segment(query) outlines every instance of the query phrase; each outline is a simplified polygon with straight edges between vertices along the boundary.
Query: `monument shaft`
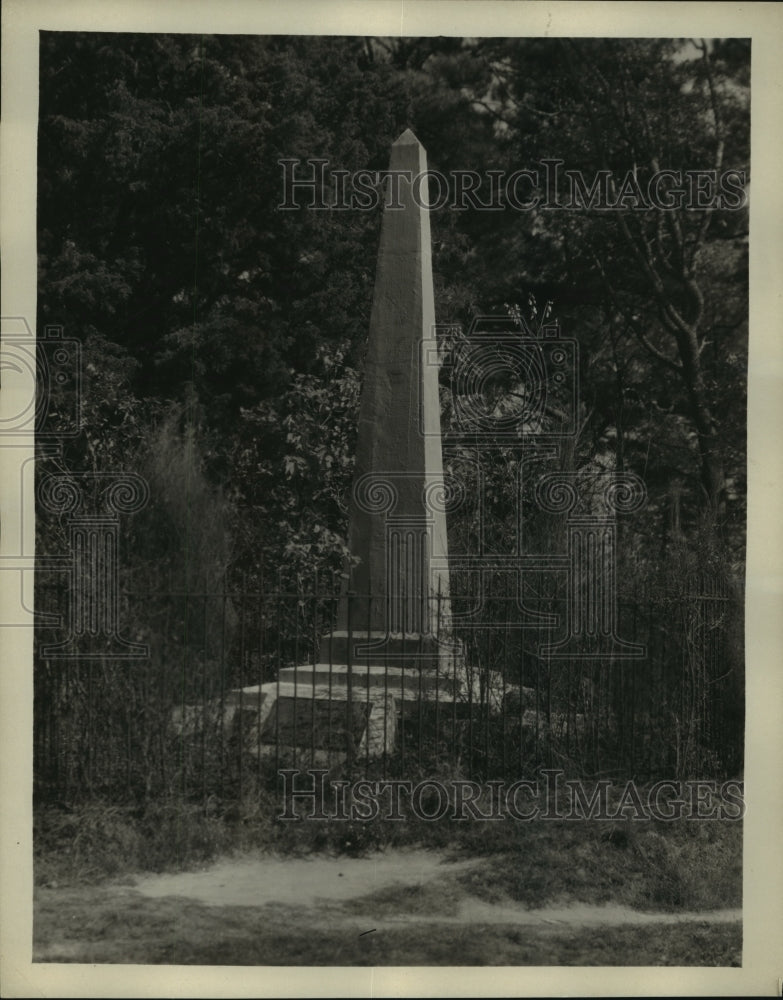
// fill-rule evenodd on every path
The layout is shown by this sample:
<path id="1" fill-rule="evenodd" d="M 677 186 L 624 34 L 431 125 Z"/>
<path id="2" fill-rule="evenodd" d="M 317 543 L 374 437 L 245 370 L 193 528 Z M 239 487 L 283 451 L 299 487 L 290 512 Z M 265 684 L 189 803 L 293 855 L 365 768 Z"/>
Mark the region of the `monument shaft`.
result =
<path id="1" fill-rule="evenodd" d="M 390 162 L 391 182 L 399 186 L 399 200 L 387 199 L 384 211 L 360 409 L 354 485 L 350 513 L 349 550 L 359 561 L 352 571 L 350 588 L 356 595 L 352 609 L 352 626 L 357 632 L 423 634 L 433 631 L 438 592 L 444 600 L 448 594 L 447 542 L 443 487 L 437 359 L 434 338 L 435 321 L 430 228 L 426 186 L 414 181 L 427 170 L 426 152 L 409 129 L 392 146 Z M 344 610 L 339 627 L 347 627 Z"/>

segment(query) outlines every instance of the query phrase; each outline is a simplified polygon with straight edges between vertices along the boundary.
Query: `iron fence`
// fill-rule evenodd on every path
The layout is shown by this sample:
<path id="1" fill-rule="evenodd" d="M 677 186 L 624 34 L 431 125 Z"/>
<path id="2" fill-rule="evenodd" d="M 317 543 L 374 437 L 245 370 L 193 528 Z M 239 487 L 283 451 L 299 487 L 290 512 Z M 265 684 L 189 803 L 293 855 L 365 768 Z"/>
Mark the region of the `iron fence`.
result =
<path id="1" fill-rule="evenodd" d="M 618 621 L 623 634 L 646 651 L 639 659 L 552 654 L 564 597 L 555 593 L 541 597 L 532 623 L 529 601 L 512 580 L 484 590 L 481 614 L 465 621 L 464 608 L 476 603 L 467 580 L 450 597 L 432 594 L 434 630 L 431 635 L 402 635 L 374 645 L 355 610 L 372 606 L 373 595 L 346 595 L 337 578 L 287 581 L 280 575 L 271 586 L 238 587 L 210 592 L 125 593 L 122 620 L 142 623 L 132 636 L 149 649 L 146 658 L 102 658 L 93 641 L 90 658 L 51 656 L 53 627 L 38 628 L 35 660 L 34 771 L 36 794 L 47 800 L 91 797 L 142 798 L 178 792 L 194 796 L 241 797 L 286 767 L 325 766 L 331 773 L 385 777 L 452 774 L 477 779 L 524 777 L 547 765 L 583 777 L 716 778 L 735 775 L 742 766 L 743 698 L 742 598 L 730 581 L 695 577 L 680 587 L 637 588 L 618 597 Z M 41 584 L 37 596 L 39 611 L 54 613 L 67 597 L 61 586 Z M 339 618 L 347 624 L 347 636 L 334 630 Z"/>

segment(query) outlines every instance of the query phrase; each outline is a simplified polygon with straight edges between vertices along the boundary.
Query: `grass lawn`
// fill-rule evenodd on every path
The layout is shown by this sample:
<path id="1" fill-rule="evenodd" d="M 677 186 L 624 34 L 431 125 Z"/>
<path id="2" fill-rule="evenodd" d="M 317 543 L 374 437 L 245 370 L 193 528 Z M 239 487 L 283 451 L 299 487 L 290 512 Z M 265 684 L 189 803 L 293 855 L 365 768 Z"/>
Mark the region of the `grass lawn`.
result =
<path id="1" fill-rule="evenodd" d="M 39 810 L 36 816 L 34 961 L 49 962 L 232 965 L 603 965 L 740 966 L 743 932 L 740 922 L 708 922 L 707 911 L 736 910 L 742 905 L 742 823 L 701 821 L 610 823 L 592 820 L 521 824 L 493 823 L 275 824 L 268 809 L 218 816 L 172 800 L 140 813 L 96 805 L 70 810 Z M 296 858 L 358 859 L 380 850 L 387 856 L 415 848 L 458 863 L 417 885 L 378 887 L 371 893 L 307 904 L 267 893 L 262 905 L 235 905 L 231 898 L 221 905 L 165 892 L 152 899 L 133 888 L 134 875 L 153 872 L 197 872 L 221 858 L 230 864 L 277 855 L 288 863 Z M 628 907 L 637 913 L 670 914 L 672 922 L 598 924 L 527 918 L 530 910 L 574 905 Z"/>
<path id="2" fill-rule="evenodd" d="M 438 923 L 436 918 L 422 924 L 412 915 L 410 924 L 397 927 L 382 926 L 385 913 L 377 910 L 363 922 L 354 914 L 342 921 L 337 913 L 266 907 L 216 907 L 175 898 L 149 899 L 133 894 L 125 886 L 106 886 L 37 891 L 34 960 L 55 962 L 208 965 L 339 965 L 352 966 L 417 965 L 712 966 L 741 965 L 742 925 L 693 922 L 651 926 L 563 928 L 558 926 L 496 925 Z"/>

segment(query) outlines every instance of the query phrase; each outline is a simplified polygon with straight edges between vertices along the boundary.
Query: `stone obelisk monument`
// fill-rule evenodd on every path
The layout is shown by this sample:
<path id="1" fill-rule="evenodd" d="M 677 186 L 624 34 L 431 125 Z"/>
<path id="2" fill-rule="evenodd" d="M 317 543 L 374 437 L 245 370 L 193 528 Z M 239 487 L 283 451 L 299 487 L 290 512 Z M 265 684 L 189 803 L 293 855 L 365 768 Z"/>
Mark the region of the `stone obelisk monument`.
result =
<path id="1" fill-rule="evenodd" d="M 242 692 L 259 698 L 262 740 L 321 747 L 336 727 L 346 732 L 348 760 L 356 752 L 369 758 L 390 752 L 395 744 L 398 716 L 405 701 L 451 700 L 456 686 L 457 649 L 446 642 L 442 624 L 448 619 L 448 559 L 445 512 L 446 491 L 443 477 L 430 231 L 427 202 L 425 150 L 409 129 L 392 145 L 360 408 L 355 474 L 350 506 L 349 547 L 352 558 L 339 604 L 337 627 L 322 639 L 317 663 L 280 668 L 277 681 Z M 300 718 L 300 722 L 281 730 L 279 719 Z M 327 721 L 318 723 L 320 705 Z"/>
<path id="2" fill-rule="evenodd" d="M 409 658 L 415 647 L 429 659 L 434 651 L 432 638 L 437 629 L 438 607 L 444 619 L 448 596 L 448 559 L 441 446 L 440 415 L 429 214 L 427 209 L 426 152 L 411 130 L 406 130 L 392 146 L 360 407 L 355 473 L 350 512 L 349 551 L 358 562 L 350 573 L 351 630 L 357 637 L 354 660 Z M 342 599 L 338 627 L 330 640 L 342 646 L 348 629 L 348 600 Z M 399 643 L 406 636 L 405 651 Z"/>

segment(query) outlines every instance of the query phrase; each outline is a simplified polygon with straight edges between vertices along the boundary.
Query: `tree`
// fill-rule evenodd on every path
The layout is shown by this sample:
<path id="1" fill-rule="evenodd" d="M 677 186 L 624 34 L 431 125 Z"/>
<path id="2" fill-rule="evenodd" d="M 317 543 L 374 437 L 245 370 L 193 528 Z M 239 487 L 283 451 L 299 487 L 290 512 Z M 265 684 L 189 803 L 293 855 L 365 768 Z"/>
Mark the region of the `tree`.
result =
<path id="1" fill-rule="evenodd" d="M 495 243 L 507 266 L 488 272 L 487 294 L 507 301 L 511 293 L 505 275 L 524 274 L 536 260 L 540 279 L 551 275 L 546 294 L 557 298 L 559 315 L 577 327 L 588 356 L 591 384 L 609 389 L 596 401 L 596 419 L 614 423 L 613 435 L 622 463 L 632 460 L 633 437 L 639 438 L 641 412 L 631 428 L 626 422 L 636 399 L 651 413 L 664 401 L 657 415 L 670 425 L 664 440 L 679 436 L 686 453 L 695 449 L 700 469 L 698 487 L 685 464 L 676 461 L 688 492 L 719 530 L 730 522 L 737 542 L 741 534 L 742 505 L 739 499 L 743 457 L 747 271 L 746 212 L 736 210 L 740 195 L 727 207 L 633 210 L 651 177 L 665 169 L 681 173 L 696 170 L 748 173 L 748 51 L 742 42 L 674 42 L 662 40 L 550 40 L 510 41 L 482 40 L 474 52 L 492 74 L 487 92 L 474 91 L 475 106 L 500 127 L 497 147 L 506 151 L 508 168 L 555 157 L 563 161 L 562 170 L 578 171 L 587 185 L 606 171 L 610 204 L 621 198 L 625 211 L 534 209 L 522 218 L 509 211 L 498 219 Z M 735 403 L 727 413 L 721 405 L 729 386 Z"/>
<path id="2" fill-rule="evenodd" d="M 570 471 L 592 474 L 596 465 L 639 473 L 648 485 L 650 505 L 623 540 L 630 582 L 671 570 L 740 567 L 744 540 L 744 429 L 747 320 L 746 214 L 731 207 L 634 211 L 634 199 L 658 169 L 748 171 L 748 50 L 743 41 L 495 39 L 392 39 L 43 33 L 41 37 L 39 160 L 39 321 L 79 340 L 83 353 L 82 426 L 41 469 L 69 473 L 140 472 L 150 485 L 150 505 L 123 524 L 124 584 L 146 591 L 164 586 L 186 595 L 168 604 L 129 606 L 130 620 L 162 642 L 155 668 L 172 690 L 184 662 L 198 666 L 188 692 L 215 674 L 221 623 L 193 610 L 200 590 L 255 586 L 284 566 L 295 579 L 339 571 L 345 557 L 345 497 L 350 487 L 356 410 L 372 295 L 381 211 L 282 211 L 282 159 L 327 159 L 330 170 L 384 170 L 392 141 L 411 126 L 428 151 L 429 165 L 452 178 L 460 170 L 511 172 L 557 158 L 588 183 L 580 205 L 432 212 L 437 320 L 469 326 L 475 314 L 526 315 L 531 302 L 580 342 L 582 390 L 576 440 L 560 460 Z M 495 551 L 507 551 L 516 530 L 519 440 L 497 450 L 486 471 Z M 531 551 L 562 551 L 562 536 L 536 514 L 524 526 Z M 37 519 L 38 552 L 60 555 L 66 542 L 64 524 L 42 516 Z M 476 530 L 469 506 L 453 513 L 449 527 L 457 549 L 471 552 Z M 46 431 L 64 430 L 75 401 L 53 388 Z M 606 201 L 624 200 L 619 212 L 591 203 L 590 183 L 608 170 Z M 228 622 L 228 650 L 237 665 L 231 683 L 246 681 L 247 663 Z M 498 379 L 493 404 L 513 411 L 518 384 Z M 162 701 L 161 720 L 187 684 Z M 143 683 L 128 705 L 147 705 Z M 110 683 L 112 712 L 126 709 Z M 541 586 L 541 600 L 558 599 Z"/>

